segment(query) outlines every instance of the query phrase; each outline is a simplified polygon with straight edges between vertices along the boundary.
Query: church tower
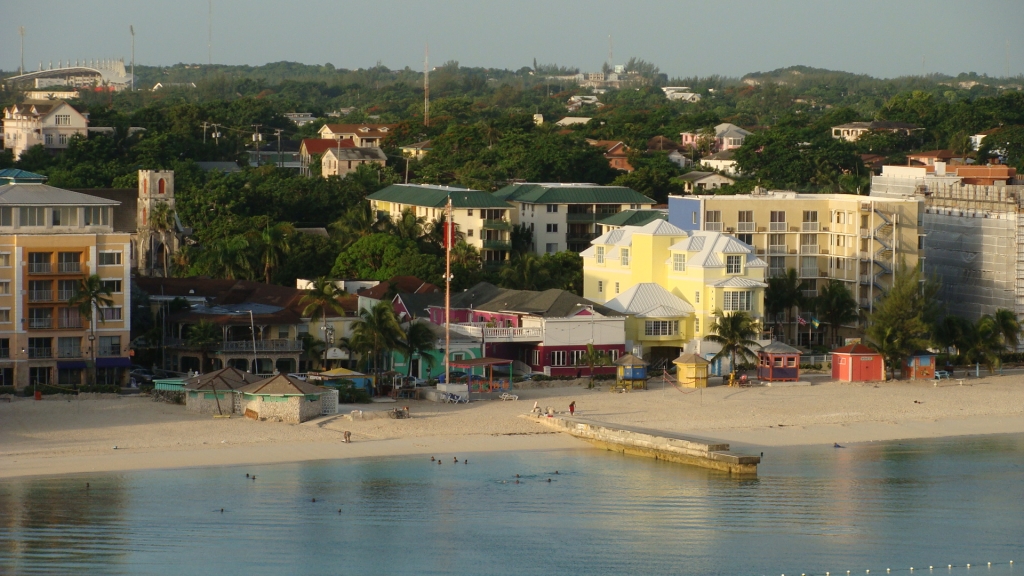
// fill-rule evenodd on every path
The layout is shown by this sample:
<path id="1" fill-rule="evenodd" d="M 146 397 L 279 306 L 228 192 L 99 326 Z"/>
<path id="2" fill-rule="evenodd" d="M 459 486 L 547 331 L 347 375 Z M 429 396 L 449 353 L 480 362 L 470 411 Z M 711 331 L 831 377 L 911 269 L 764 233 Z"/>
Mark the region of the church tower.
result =
<path id="1" fill-rule="evenodd" d="M 137 266 L 139 273 L 149 276 L 164 275 L 171 265 L 170 259 L 179 246 L 179 239 L 175 216 L 174 177 L 173 171 L 139 170 L 138 177 L 137 225 L 138 241 L 136 246 Z"/>

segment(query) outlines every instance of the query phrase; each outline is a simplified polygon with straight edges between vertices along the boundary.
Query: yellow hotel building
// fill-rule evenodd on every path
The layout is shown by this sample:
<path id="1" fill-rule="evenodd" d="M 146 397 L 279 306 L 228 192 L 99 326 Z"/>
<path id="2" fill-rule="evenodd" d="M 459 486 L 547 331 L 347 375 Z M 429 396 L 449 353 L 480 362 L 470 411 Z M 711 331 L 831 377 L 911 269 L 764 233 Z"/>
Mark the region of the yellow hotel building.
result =
<path id="1" fill-rule="evenodd" d="M 755 318 L 764 318 L 764 294 L 767 263 L 757 255 L 751 247 L 730 236 L 714 231 L 686 231 L 664 220 L 655 220 L 643 226 L 626 226 L 606 233 L 593 240 L 590 248 L 581 253 L 584 265 L 584 297 L 627 315 L 626 329 L 627 351 L 640 347 L 645 359 L 655 362 L 661 359 L 674 360 L 687 343 L 710 333 L 710 327 L 715 321 L 715 311 L 745 311 Z"/>
<path id="2" fill-rule="evenodd" d="M 124 384 L 130 363 L 128 352 L 130 319 L 130 234 L 112 232 L 113 211 L 118 202 L 39 184 L 10 184 L 0 187 L 0 385 L 30 386 L 34 383 L 70 386 L 86 383 L 88 363 L 95 357 L 98 383 Z M 98 274 L 112 293 L 113 306 L 100 308 L 94 315 L 95 340 L 90 340 L 90 324 L 68 302 L 81 280 L 93 274 Z"/>

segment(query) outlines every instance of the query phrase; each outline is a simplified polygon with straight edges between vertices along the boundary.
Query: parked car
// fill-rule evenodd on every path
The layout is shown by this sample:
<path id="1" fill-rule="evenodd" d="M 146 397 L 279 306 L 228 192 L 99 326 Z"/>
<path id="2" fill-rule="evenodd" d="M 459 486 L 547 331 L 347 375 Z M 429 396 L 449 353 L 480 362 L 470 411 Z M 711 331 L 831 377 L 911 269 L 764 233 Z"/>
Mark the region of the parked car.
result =
<path id="1" fill-rule="evenodd" d="M 403 385 L 407 387 L 412 387 L 421 386 L 425 385 L 426 381 L 420 378 L 415 377 L 411 376 L 405 376 L 402 380 Z"/>
<path id="2" fill-rule="evenodd" d="M 152 370 L 140 367 L 134 369 L 130 372 L 130 376 L 136 380 L 136 382 L 140 384 L 145 383 L 147 384 L 152 383 L 157 376 Z"/>
<path id="3" fill-rule="evenodd" d="M 450 371 L 449 374 L 451 378 L 455 381 L 466 377 L 466 373 L 462 371 Z M 442 373 L 438 375 L 437 379 L 439 383 L 445 383 L 445 375 L 442 371 Z"/>

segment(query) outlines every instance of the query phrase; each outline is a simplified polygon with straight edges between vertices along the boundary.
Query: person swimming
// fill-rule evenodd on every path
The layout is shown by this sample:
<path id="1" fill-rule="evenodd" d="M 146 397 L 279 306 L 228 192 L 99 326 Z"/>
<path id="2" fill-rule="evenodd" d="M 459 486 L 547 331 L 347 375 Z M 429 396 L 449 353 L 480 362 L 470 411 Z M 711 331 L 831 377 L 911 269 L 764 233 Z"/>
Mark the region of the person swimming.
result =
<path id="1" fill-rule="evenodd" d="M 839 443 L 834 443 L 834 448 L 845 448 L 845 447 L 838 444 Z"/>

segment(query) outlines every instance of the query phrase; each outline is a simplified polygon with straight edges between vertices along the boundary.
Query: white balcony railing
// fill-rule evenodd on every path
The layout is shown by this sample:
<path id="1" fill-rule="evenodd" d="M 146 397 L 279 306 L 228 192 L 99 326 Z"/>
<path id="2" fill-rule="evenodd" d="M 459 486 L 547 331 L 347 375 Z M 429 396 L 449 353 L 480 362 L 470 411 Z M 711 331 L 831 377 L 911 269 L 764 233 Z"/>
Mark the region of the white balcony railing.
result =
<path id="1" fill-rule="evenodd" d="M 817 232 L 819 229 L 819 222 L 802 222 L 802 232 Z"/>
<path id="2" fill-rule="evenodd" d="M 752 222 L 739 222 L 737 225 L 737 231 L 743 233 L 751 233 L 756 231 L 756 224 Z"/>
<path id="3" fill-rule="evenodd" d="M 493 342 L 538 341 L 543 339 L 543 329 L 539 327 L 502 328 L 494 327 L 484 327 L 462 324 L 451 324 L 451 331 L 476 338 L 482 338 L 488 342 Z"/>
<path id="4" fill-rule="evenodd" d="M 51 301 L 53 298 L 53 290 L 29 290 L 29 301 L 36 302 L 47 301 Z"/>
<path id="5" fill-rule="evenodd" d="M 787 245 L 769 245 L 768 250 L 769 254 L 787 254 Z"/>
<path id="6" fill-rule="evenodd" d="M 721 232 L 723 228 L 721 222 L 705 222 L 705 231 L 714 231 Z"/>
<path id="7" fill-rule="evenodd" d="M 783 232 L 787 231 L 787 222 L 771 222 L 769 228 L 770 232 Z"/>
<path id="8" fill-rule="evenodd" d="M 811 255 L 815 255 L 819 253 L 819 249 L 818 245 L 802 245 L 800 249 L 800 254 Z"/>
<path id="9" fill-rule="evenodd" d="M 77 262 L 60 262 L 58 265 L 59 272 L 64 273 L 80 273 L 82 270 L 81 263 Z"/>

